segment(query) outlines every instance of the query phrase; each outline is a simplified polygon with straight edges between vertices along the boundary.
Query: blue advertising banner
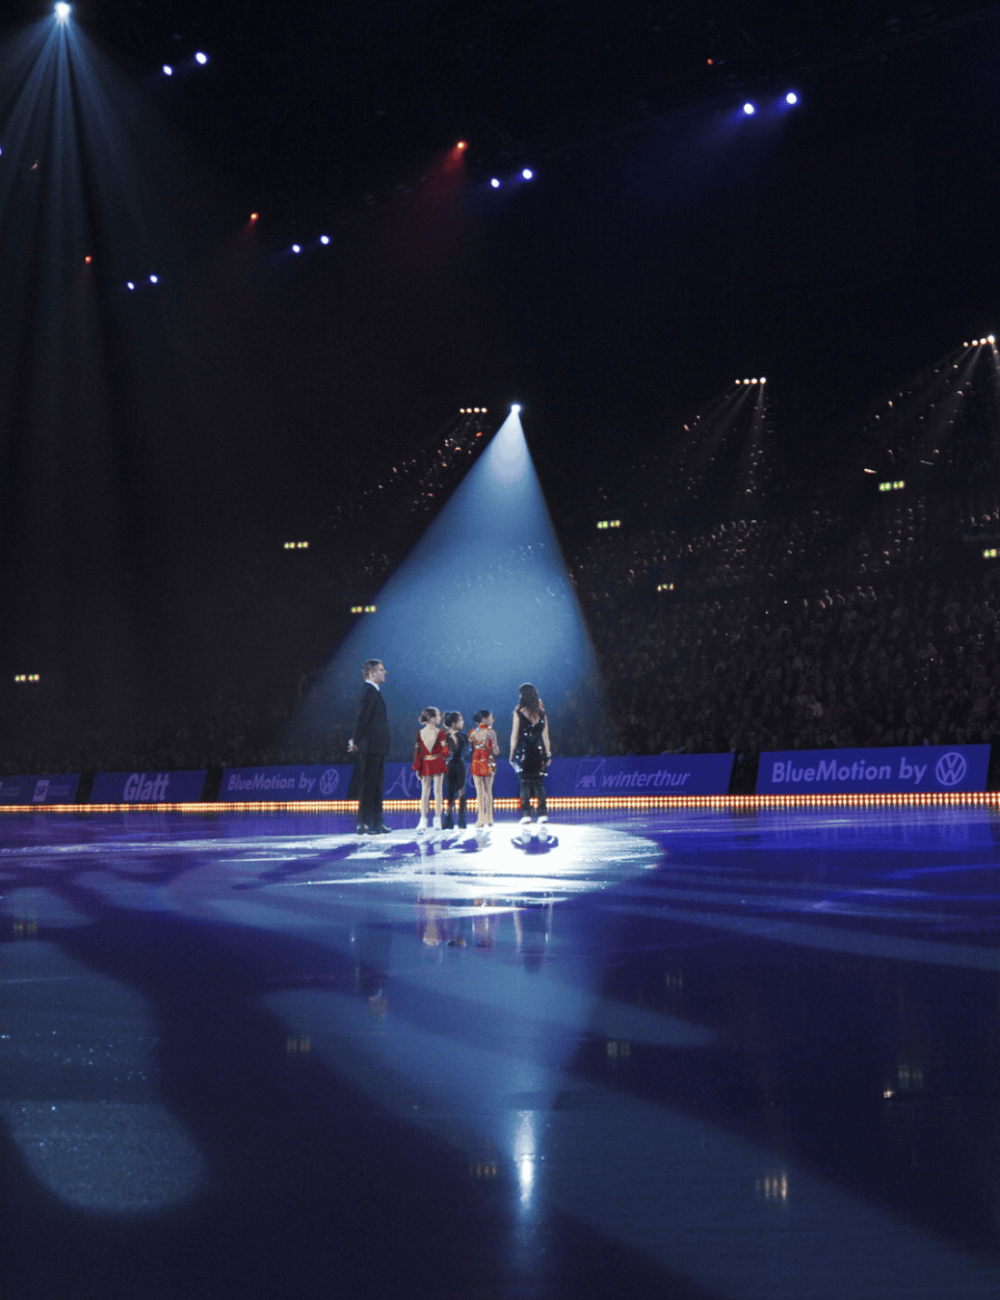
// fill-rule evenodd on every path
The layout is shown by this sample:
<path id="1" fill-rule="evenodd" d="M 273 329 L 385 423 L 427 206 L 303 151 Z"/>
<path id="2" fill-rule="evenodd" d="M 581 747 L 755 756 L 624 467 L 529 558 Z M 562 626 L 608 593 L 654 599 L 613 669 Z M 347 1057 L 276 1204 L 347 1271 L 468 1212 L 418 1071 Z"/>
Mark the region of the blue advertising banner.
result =
<path id="1" fill-rule="evenodd" d="M 560 798 L 675 795 L 726 795 L 735 758 L 732 753 L 602 758 L 555 758 L 546 777 L 547 796 Z M 420 781 L 409 764 L 389 763 L 386 767 L 385 799 L 414 799 L 420 797 Z M 494 781 L 494 798 L 512 798 L 518 795 L 518 777 L 510 763 L 501 758 Z M 470 775 L 466 784 L 470 797 L 474 796 L 474 784 Z"/>
<path id="2" fill-rule="evenodd" d="M 76 801 L 80 778 L 80 774 L 65 774 L 53 775 L 41 775 L 0 777 L 0 804 L 11 805 L 50 804 L 70 804 Z"/>
<path id="3" fill-rule="evenodd" d="M 895 747 L 761 753 L 755 793 L 880 793 L 962 791 L 983 791 L 986 787 L 990 745 L 975 745 Z"/>
<path id="4" fill-rule="evenodd" d="M 90 797 L 91 804 L 152 803 L 168 803 L 197 802 L 201 800 L 207 774 L 205 770 L 193 771 L 176 771 L 115 773 L 98 773 Z"/>
<path id="5" fill-rule="evenodd" d="M 411 763 L 388 762 L 386 766 L 384 796 L 385 800 L 406 800 L 419 799 L 421 795 L 421 780 L 413 770 Z M 501 760 L 498 764 L 493 787 L 494 798 L 513 797 L 517 792 L 517 782 L 510 764 Z M 467 773 L 466 786 L 467 795 L 470 799 L 475 797 L 474 783 L 471 774 Z"/>
<path id="6" fill-rule="evenodd" d="M 554 760 L 547 781 L 547 795 L 558 797 L 608 797 L 620 795 L 650 796 L 669 795 L 725 795 L 728 791 L 734 759 L 733 753 L 719 754 L 675 754 L 652 756 L 598 757 Z"/>
<path id="7" fill-rule="evenodd" d="M 353 770 L 353 765 L 332 765 L 328 764 L 225 768 L 217 797 L 226 802 L 245 800 L 249 802 L 342 800 L 347 798 Z"/>

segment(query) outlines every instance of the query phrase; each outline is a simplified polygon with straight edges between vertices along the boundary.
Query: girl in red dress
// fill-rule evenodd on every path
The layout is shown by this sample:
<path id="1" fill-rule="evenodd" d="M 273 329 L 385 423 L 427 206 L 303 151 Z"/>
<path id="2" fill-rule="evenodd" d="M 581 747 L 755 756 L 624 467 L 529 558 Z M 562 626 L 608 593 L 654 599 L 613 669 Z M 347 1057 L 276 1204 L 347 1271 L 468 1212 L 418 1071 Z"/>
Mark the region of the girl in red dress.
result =
<path id="1" fill-rule="evenodd" d="M 472 749 L 471 770 L 476 790 L 477 802 L 477 830 L 482 830 L 493 826 L 493 783 L 499 746 L 493 715 L 489 710 L 480 710 L 473 716 L 477 726 L 468 734 Z"/>
<path id="2" fill-rule="evenodd" d="M 423 710 L 419 719 L 421 726 L 416 736 L 413 769 L 420 776 L 422 788 L 420 818 L 417 828 L 418 834 L 426 830 L 430 805 L 430 795 L 432 783 L 434 790 L 435 813 L 433 825 L 434 830 L 441 830 L 443 801 L 443 783 L 450 751 L 445 732 L 441 728 L 442 716 L 438 708 L 428 707 Z"/>

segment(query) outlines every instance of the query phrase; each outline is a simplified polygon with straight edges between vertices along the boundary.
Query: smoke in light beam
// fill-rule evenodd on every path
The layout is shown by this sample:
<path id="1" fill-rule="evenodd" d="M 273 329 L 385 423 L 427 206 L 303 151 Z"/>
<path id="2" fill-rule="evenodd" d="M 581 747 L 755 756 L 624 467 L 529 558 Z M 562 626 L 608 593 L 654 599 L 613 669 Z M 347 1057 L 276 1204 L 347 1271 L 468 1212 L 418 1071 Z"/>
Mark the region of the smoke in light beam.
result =
<path id="1" fill-rule="evenodd" d="M 369 657 L 383 659 L 389 672 L 386 695 L 396 732 L 396 752 L 409 752 L 418 713 L 427 704 L 461 711 L 468 720 L 481 707 L 494 711 L 504 733 L 522 681 L 530 680 L 538 687 L 565 745 L 565 720 L 571 709 L 577 727 L 601 694 L 595 658 L 517 413 L 513 410 L 420 541 L 379 593 L 362 593 L 378 611 L 360 622 L 336 651 L 293 725 L 293 743 L 312 743 L 331 734 L 335 718 L 348 726 L 360 682 L 360 664 Z"/>

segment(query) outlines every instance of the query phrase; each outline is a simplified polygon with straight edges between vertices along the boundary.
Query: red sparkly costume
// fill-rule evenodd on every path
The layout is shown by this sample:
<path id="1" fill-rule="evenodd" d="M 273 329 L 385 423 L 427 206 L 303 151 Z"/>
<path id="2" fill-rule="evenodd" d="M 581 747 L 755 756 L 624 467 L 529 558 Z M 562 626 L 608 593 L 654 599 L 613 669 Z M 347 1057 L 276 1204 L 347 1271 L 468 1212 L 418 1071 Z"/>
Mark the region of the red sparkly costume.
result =
<path id="1" fill-rule="evenodd" d="M 493 775 L 496 769 L 496 747 L 493 729 L 481 723 L 469 733 L 469 738 L 473 751 L 471 762 L 471 772 L 473 776 L 486 777 Z"/>
<path id="2" fill-rule="evenodd" d="M 421 732 L 417 732 L 413 763 L 413 770 L 419 775 L 429 777 L 446 773 L 450 751 L 445 730 L 438 730 L 435 741 L 429 749 L 424 742 Z"/>

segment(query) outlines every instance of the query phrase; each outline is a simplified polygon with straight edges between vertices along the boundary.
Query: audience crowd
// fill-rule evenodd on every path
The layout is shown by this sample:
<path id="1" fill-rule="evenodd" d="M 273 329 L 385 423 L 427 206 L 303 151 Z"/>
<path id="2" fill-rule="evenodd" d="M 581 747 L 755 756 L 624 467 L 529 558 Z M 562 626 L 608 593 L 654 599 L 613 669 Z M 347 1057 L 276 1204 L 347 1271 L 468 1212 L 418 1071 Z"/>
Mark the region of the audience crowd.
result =
<path id="1" fill-rule="evenodd" d="M 1000 558 L 990 554 L 1000 541 L 1000 496 L 976 470 L 991 432 L 979 416 L 951 434 L 946 456 L 940 456 L 918 418 L 906 443 L 882 454 L 904 487 L 881 492 L 871 471 L 853 494 L 780 499 L 699 524 L 680 482 L 676 494 L 567 550 L 570 575 L 593 642 L 596 665 L 590 679 L 563 693 L 542 681 L 557 755 L 734 751 L 745 763 L 762 750 L 989 742 L 1000 732 Z M 221 670 L 200 694 L 138 706 L 133 698 L 80 700 L 69 686 L 57 693 L 26 687 L 7 691 L 0 774 L 186 768 L 345 761 L 358 675 L 318 676 L 329 647 L 347 631 L 349 604 L 363 588 L 374 592 L 403 556 L 378 551 L 365 555 L 341 550 L 339 564 L 327 561 L 305 583 L 248 581 L 228 584 L 219 613 L 216 664 L 224 663 L 226 635 L 243 639 L 268 626 L 282 627 L 291 654 L 269 656 L 254 680 Z M 467 591 L 448 590 L 451 603 L 471 602 L 490 584 L 517 574 L 523 555 L 497 555 L 498 573 L 468 574 Z M 397 719 L 393 758 L 408 758 L 412 744 L 412 718 Z M 320 728 L 289 727 L 307 696 Z M 469 648 L 456 643 L 449 652 L 458 663 Z"/>

